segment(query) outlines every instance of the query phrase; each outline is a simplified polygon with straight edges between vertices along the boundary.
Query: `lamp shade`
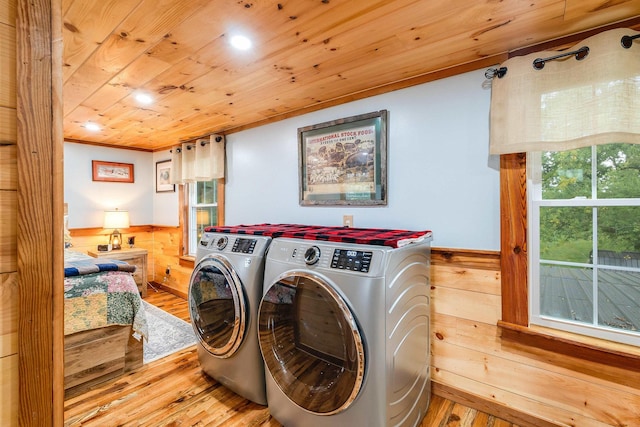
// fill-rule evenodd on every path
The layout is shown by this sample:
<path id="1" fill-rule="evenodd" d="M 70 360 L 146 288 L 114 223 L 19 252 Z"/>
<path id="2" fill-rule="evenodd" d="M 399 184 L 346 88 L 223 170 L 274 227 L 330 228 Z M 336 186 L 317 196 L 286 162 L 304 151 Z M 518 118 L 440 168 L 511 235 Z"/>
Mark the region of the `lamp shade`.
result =
<path id="1" fill-rule="evenodd" d="M 110 210 L 104 212 L 104 223 L 103 227 L 107 229 L 116 229 L 129 228 L 130 225 L 129 220 L 129 215 L 128 211 L 122 211 L 115 209 L 117 210 Z"/>

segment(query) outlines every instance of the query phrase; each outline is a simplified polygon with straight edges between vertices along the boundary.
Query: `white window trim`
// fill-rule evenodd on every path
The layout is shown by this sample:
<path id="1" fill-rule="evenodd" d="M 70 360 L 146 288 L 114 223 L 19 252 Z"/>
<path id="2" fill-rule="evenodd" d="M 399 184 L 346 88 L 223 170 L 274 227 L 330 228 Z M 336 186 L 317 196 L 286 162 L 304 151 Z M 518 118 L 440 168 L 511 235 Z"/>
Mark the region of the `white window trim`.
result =
<path id="1" fill-rule="evenodd" d="M 579 334 L 608 340 L 636 346 L 640 346 L 640 334 L 619 329 L 611 328 L 597 324 L 597 299 L 594 298 L 594 323 L 590 324 L 546 316 L 540 314 L 540 242 L 539 235 L 540 207 L 547 206 L 590 207 L 613 206 L 640 206 L 640 199 L 597 199 L 595 183 L 592 187 L 591 199 L 549 200 L 542 200 L 542 185 L 541 152 L 529 152 L 527 156 L 527 200 L 529 224 L 528 230 L 529 258 L 528 278 L 529 282 L 529 324 L 547 327 Z M 553 261 L 544 261 L 550 264 L 593 267 L 595 279 L 598 269 L 610 269 L 636 271 L 640 269 L 597 265 L 597 258 L 593 264 Z M 594 209 L 593 237 L 595 254 L 597 247 L 597 213 Z M 592 176 L 596 176 L 597 162 L 592 162 Z M 593 287 L 594 295 L 597 295 L 597 283 L 594 279 Z M 595 147 L 592 147 L 592 158 L 594 158 Z"/>
<path id="2" fill-rule="evenodd" d="M 187 235 L 188 243 L 188 256 L 196 256 L 196 252 L 198 243 L 198 239 L 195 236 L 197 232 L 197 224 L 195 212 L 195 207 L 218 207 L 218 203 L 200 204 L 195 203 L 196 201 L 196 182 L 190 182 L 187 186 L 188 197 L 187 195 L 188 204 L 187 211 L 188 211 L 187 226 L 188 231 Z"/>

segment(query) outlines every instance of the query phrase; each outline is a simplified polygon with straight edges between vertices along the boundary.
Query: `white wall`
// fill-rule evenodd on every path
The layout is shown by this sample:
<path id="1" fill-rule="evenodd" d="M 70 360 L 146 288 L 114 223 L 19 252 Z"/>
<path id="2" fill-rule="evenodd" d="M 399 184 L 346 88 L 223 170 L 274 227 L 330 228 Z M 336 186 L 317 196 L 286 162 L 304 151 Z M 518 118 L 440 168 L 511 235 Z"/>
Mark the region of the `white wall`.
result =
<path id="1" fill-rule="evenodd" d="M 116 208 L 129 211 L 131 225 L 143 225 L 152 224 L 154 214 L 152 193 L 154 186 L 154 167 L 152 153 L 139 151 L 109 148 L 91 145 L 64 142 L 64 193 L 65 201 L 69 207 L 69 228 L 102 227 L 104 210 Z M 99 160 L 123 163 L 132 163 L 134 168 L 134 183 L 97 182 L 92 180 L 92 160 Z"/>
<path id="2" fill-rule="evenodd" d="M 485 79 L 483 69 L 472 72 L 338 106 L 227 136 L 226 224 L 230 225 L 260 223 L 297 223 L 327 225 L 342 225 L 342 215 L 354 215 L 354 226 L 434 231 L 433 247 L 499 250 L 499 158 L 488 154 L 490 90 L 481 87 Z M 388 205 L 384 207 L 301 207 L 298 198 L 298 151 L 297 128 L 383 109 L 389 110 L 388 171 Z M 170 159 L 169 151 L 150 153 L 65 143 L 65 198 L 70 207 L 70 228 L 102 226 L 102 210 L 117 207 L 130 210 L 132 224 L 178 225 L 178 193 L 155 193 L 155 162 Z M 135 163 L 135 184 L 91 182 L 91 159 Z"/>
<path id="3" fill-rule="evenodd" d="M 490 90 L 482 87 L 485 69 L 342 105 L 227 136 L 226 221 L 227 225 L 259 223 L 298 223 L 341 226 L 343 214 L 353 214 L 355 227 L 379 227 L 434 231 L 433 247 L 499 250 L 499 158 L 488 154 L 488 125 Z M 388 205 L 384 207 L 304 207 L 299 205 L 297 128 L 383 109 L 389 110 L 388 171 Z"/>
<path id="4" fill-rule="evenodd" d="M 159 162 L 172 159 L 169 150 L 164 151 L 156 152 L 153 155 L 153 165 L 154 175 L 153 188 L 149 191 L 153 191 L 153 203 L 154 207 L 153 224 L 159 226 L 179 226 L 179 212 L 178 185 L 174 186 L 176 192 L 163 192 L 157 193 L 156 190 L 155 173 L 156 163 Z"/>

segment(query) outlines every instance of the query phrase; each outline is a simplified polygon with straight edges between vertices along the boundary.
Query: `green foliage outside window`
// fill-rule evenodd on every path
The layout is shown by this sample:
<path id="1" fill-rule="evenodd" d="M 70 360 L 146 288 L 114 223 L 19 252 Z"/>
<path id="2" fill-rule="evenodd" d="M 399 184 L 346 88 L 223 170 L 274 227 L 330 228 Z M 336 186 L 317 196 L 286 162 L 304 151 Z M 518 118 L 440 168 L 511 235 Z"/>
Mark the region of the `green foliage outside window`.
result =
<path id="1" fill-rule="evenodd" d="M 561 152 L 547 152 L 542 154 L 542 200 L 581 199 L 593 200 L 612 199 L 629 199 L 640 198 L 640 145 L 626 144 L 610 144 L 596 147 L 594 152 L 591 147 Z M 592 242 L 594 216 L 597 223 L 598 249 L 616 252 L 640 252 L 640 206 L 611 206 L 587 207 L 583 206 L 551 207 L 546 206 L 540 209 L 540 259 L 576 262 L 588 262 L 593 246 Z M 595 153 L 596 164 L 594 180 L 592 165 Z"/>
<path id="2" fill-rule="evenodd" d="M 217 200 L 217 184 L 216 180 L 211 180 L 213 181 L 199 182 L 196 183 L 196 204 L 215 204 Z"/>

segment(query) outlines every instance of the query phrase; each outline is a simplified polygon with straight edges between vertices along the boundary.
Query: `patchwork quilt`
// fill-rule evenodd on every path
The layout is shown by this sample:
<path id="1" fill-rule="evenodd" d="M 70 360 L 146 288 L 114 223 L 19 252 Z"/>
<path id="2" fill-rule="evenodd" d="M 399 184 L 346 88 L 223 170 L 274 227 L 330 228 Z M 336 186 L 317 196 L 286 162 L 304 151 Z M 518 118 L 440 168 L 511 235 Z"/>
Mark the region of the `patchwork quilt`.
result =
<path id="1" fill-rule="evenodd" d="M 143 304 L 131 272 L 135 271 L 136 267 L 117 260 L 102 260 L 65 250 L 65 275 L 64 286 L 65 308 L 65 335 L 71 334 L 82 331 L 114 325 L 132 325 L 135 332 L 146 338 L 149 334 Z"/>

